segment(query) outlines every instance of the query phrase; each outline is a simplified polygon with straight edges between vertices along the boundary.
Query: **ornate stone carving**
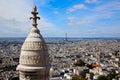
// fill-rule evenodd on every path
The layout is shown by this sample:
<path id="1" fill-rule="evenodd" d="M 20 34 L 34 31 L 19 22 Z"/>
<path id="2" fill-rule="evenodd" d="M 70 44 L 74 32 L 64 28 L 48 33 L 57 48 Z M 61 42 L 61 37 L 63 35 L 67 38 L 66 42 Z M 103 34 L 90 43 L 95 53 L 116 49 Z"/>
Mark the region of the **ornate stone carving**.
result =
<path id="1" fill-rule="evenodd" d="M 45 50 L 46 49 L 46 45 L 45 45 L 41 42 L 25 42 L 22 47 L 23 50 Z"/>
<path id="2" fill-rule="evenodd" d="M 42 61 L 44 60 L 44 56 L 32 55 L 21 55 L 20 58 L 20 64 L 43 64 Z"/>
<path id="3" fill-rule="evenodd" d="M 38 80 L 40 79 L 36 76 L 39 76 L 31 73 L 31 75 L 29 74 L 20 74 L 20 79 L 23 80 Z"/>
<path id="4" fill-rule="evenodd" d="M 49 65 L 49 58 L 46 44 L 41 34 L 40 33 L 38 28 L 37 27 L 37 19 L 38 19 L 40 18 L 36 15 L 38 14 L 36 6 L 33 8 L 32 15 L 33 13 L 33 17 L 30 18 L 33 19 L 33 28 L 32 28 L 30 33 L 26 39 L 21 49 L 20 61 L 18 62 L 20 63 L 17 68 L 18 72 L 19 70 L 20 80 L 48 80 L 48 75 L 50 66 Z"/>
<path id="5" fill-rule="evenodd" d="M 36 73 L 30 72 L 20 72 L 20 80 L 46 80 L 46 78 L 49 77 L 45 75 L 47 74 L 42 74 L 35 72 Z"/>

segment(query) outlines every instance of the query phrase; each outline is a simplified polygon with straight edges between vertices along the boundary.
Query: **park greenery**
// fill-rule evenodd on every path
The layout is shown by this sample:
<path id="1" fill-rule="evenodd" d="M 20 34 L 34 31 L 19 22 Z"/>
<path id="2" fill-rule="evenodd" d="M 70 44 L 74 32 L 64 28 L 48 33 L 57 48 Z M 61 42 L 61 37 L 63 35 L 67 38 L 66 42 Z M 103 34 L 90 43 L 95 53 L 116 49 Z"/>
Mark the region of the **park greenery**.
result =
<path id="1" fill-rule="evenodd" d="M 85 66 L 85 65 L 84 61 L 80 60 L 79 60 L 74 64 L 77 66 Z"/>

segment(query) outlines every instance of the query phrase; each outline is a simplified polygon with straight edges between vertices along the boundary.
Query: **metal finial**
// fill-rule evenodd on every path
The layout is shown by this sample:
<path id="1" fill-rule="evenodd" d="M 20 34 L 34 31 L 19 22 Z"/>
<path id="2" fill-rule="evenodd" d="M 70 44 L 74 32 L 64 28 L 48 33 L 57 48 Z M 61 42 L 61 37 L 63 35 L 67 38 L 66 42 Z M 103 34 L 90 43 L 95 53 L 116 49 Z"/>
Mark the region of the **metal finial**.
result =
<path id="1" fill-rule="evenodd" d="M 31 24 L 35 27 L 37 27 L 37 19 L 39 19 L 41 18 L 37 16 L 38 12 L 37 11 L 37 7 L 35 6 L 34 5 L 33 10 L 31 13 L 33 16 L 34 17 L 30 17 L 30 21 L 32 19 L 33 20 L 33 24 Z"/>

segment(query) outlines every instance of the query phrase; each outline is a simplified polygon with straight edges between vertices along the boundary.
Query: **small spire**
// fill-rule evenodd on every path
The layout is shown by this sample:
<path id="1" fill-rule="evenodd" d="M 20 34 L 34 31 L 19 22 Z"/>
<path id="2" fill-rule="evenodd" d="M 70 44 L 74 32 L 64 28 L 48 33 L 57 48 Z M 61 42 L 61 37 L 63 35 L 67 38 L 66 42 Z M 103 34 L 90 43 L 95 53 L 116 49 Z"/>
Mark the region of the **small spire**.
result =
<path id="1" fill-rule="evenodd" d="M 37 19 L 39 19 L 41 18 L 37 16 L 38 14 L 36 5 L 35 7 L 34 5 L 33 10 L 31 13 L 33 16 L 34 17 L 30 17 L 30 21 L 32 19 L 33 20 L 33 24 L 31 24 L 35 27 L 37 27 Z"/>

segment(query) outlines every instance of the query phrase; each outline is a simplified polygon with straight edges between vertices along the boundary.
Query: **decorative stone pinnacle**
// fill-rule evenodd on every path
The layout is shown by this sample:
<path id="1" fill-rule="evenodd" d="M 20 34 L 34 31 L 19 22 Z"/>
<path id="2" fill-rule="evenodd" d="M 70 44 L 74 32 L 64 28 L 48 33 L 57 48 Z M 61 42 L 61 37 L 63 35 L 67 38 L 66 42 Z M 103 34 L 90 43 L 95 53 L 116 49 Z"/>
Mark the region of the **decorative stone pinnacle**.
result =
<path id="1" fill-rule="evenodd" d="M 33 24 L 31 24 L 35 27 L 37 27 L 38 23 L 37 25 L 37 19 L 41 20 L 39 19 L 41 18 L 37 16 L 38 14 L 36 5 L 35 7 L 34 5 L 33 10 L 31 13 L 33 16 L 34 17 L 30 17 L 30 21 L 32 19 L 33 20 Z"/>

